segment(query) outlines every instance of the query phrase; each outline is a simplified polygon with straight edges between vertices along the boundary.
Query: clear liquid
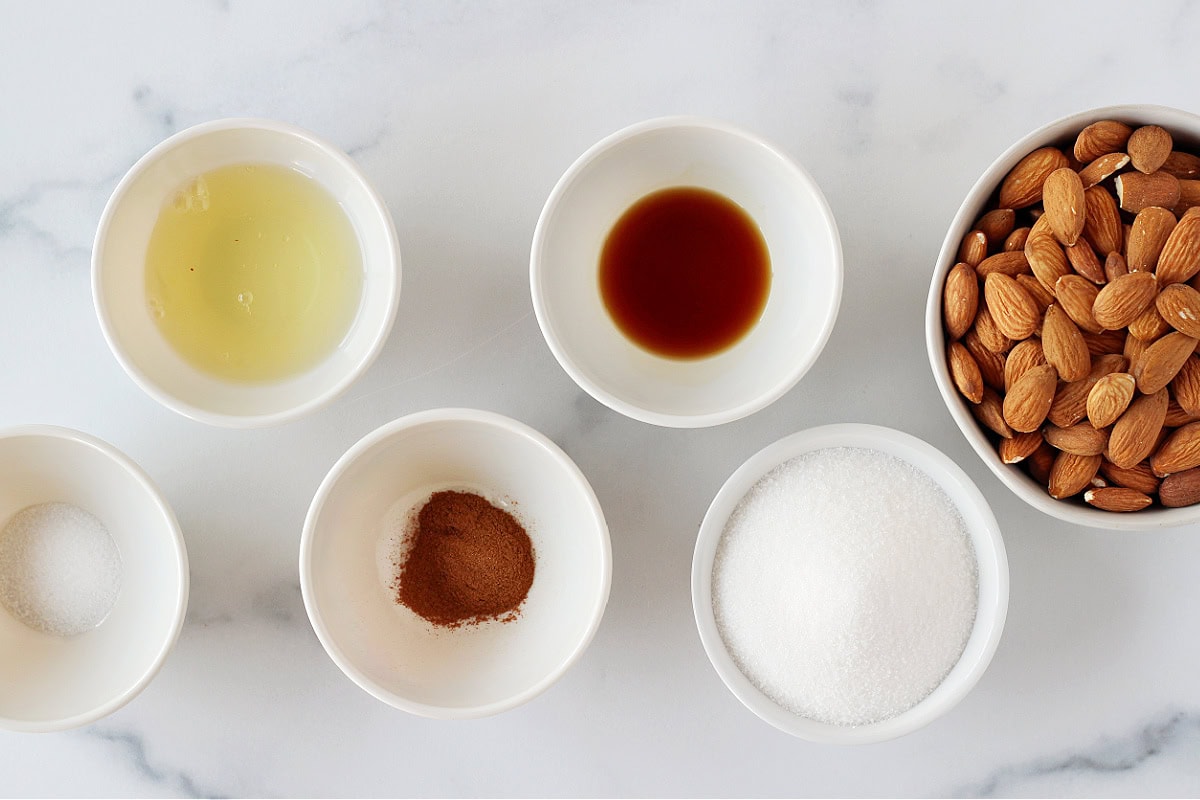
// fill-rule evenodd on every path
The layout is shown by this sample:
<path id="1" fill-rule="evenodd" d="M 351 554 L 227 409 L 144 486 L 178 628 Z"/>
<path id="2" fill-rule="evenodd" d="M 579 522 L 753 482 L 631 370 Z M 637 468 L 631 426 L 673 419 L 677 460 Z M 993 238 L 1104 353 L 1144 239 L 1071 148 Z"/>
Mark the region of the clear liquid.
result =
<path id="1" fill-rule="evenodd" d="M 363 279 L 361 251 L 352 225 L 339 204 L 316 181 L 292 169 L 275 165 L 239 164 L 215 169 L 185 183 L 161 212 L 151 235 L 146 258 L 146 293 L 150 311 L 162 333 L 182 357 L 197 368 L 218 377 L 241 382 L 270 382 L 300 374 L 326 358 L 344 337 L 357 312 Z"/>

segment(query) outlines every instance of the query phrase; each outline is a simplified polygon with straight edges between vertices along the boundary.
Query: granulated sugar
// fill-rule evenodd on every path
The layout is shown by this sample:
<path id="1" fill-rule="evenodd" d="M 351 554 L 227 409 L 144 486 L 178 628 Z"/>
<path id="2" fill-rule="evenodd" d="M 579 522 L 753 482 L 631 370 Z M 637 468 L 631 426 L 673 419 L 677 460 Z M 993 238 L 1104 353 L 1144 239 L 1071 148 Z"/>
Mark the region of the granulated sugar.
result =
<path id="1" fill-rule="evenodd" d="M 719 632 L 738 667 L 761 691 L 792 713 L 823 722 L 852 727 L 885 720 L 910 709 L 935 689 L 958 660 L 971 633 L 977 606 L 977 565 L 962 517 L 945 492 L 930 478 L 906 462 L 879 451 L 857 448 L 830 448 L 807 453 L 780 466 L 756 483 L 733 512 L 718 547 L 713 576 L 713 605 Z"/>
<path id="2" fill-rule="evenodd" d="M 70 636 L 92 630 L 106 618 L 115 602 L 121 584 L 121 559 L 115 543 L 105 527 L 94 515 L 74 505 L 63 503 L 48 503 L 28 507 L 16 513 L 0 532 L 0 601 L 14 617 L 34 629 L 59 636 Z"/>

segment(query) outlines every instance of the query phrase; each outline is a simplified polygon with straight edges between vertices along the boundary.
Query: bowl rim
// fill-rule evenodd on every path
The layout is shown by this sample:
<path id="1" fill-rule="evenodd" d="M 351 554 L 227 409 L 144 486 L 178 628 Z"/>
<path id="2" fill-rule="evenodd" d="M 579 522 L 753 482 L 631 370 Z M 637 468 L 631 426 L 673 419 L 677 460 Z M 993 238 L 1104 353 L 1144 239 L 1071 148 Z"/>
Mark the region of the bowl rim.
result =
<path id="1" fill-rule="evenodd" d="M 1200 115 L 1168 106 L 1148 104 L 1121 104 L 1084 110 L 1050 121 L 1018 139 L 993 161 L 971 187 L 952 220 L 934 265 L 925 310 L 925 334 L 927 354 L 935 382 L 945 404 L 958 428 L 985 465 L 1012 493 L 1037 510 L 1064 522 L 1107 530 L 1144 531 L 1171 528 L 1200 521 L 1200 505 L 1181 508 L 1153 508 L 1129 514 L 1114 513 L 1069 501 L 1057 501 L 1018 467 L 1001 463 L 995 450 L 953 385 L 946 362 L 941 304 L 945 276 L 954 265 L 959 243 L 981 213 L 992 193 L 1015 163 L 1034 149 L 1066 138 L 1084 127 L 1095 121 L 1111 118 L 1144 124 L 1184 127 L 1189 134 L 1200 138 Z"/>
<path id="2" fill-rule="evenodd" d="M 402 261 L 395 225 L 385 201 L 356 162 L 336 145 L 306 129 L 276 120 L 252 117 L 230 117 L 207 121 L 184 129 L 159 142 L 136 161 L 123 176 L 107 201 L 98 224 L 92 247 L 91 276 L 93 305 L 107 346 L 123 369 L 139 388 L 163 406 L 193 420 L 218 427 L 244 429 L 277 425 L 295 420 L 328 405 L 344 393 L 374 362 L 387 342 L 397 314 L 402 281 Z M 298 139 L 309 144 L 331 159 L 365 191 L 383 224 L 383 232 L 393 267 L 386 288 L 386 307 L 382 326 L 375 333 L 371 348 L 352 368 L 326 391 L 283 410 L 262 414 L 230 414 L 211 411 L 168 392 L 133 362 L 119 342 L 102 290 L 105 277 L 103 256 L 112 220 L 133 183 L 166 154 L 189 141 L 212 134 L 237 129 L 261 130 Z"/>
<path id="3" fill-rule="evenodd" d="M 532 240 L 529 271 L 533 308 L 544 340 L 559 364 L 579 387 L 605 406 L 629 418 L 662 427 L 681 428 L 710 427 L 738 420 L 764 409 L 791 390 L 817 361 L 835 327 L 843 292 L 844 270 L 841 240 L 833 212 L 817 182 L 807 170 L 784 150 L 770 141 L 741 127 L 721 120 L 691 115 L 674 115 L 653 118 L 631 124 L 606 136 L 588 148 L 571 164 L 554 185 L 539 215 Z M 742 139 L 769 152 L 792 177 L 810 191 L 820 211 L 820 224 L 814 227 L 828 237 L 832 252 L 833 291 L 818 335 L 811 343 L 808 350 L 773 387 L 756 397 L 725 409 L 701 414 L 668 413 L 650 410 L 606 390 L 590 380 L 564 346 L 551 321 L 542 283 L 545 268 L 543 253 L 549 228 L 565 195 L 586 168 L 599 156 L 642 134 L 673 128 L 697 128 L 715 131 Z"/>
<path id="4" fill-rule="evenodd" d="M 755 715 L 781 731 L 809 741 L 834 744 L 867 744 L 889 740 L 918 730 L 954 708 L 980 680 L 997 650 L 1007 616 L 1010 582 L 1007 555 L 999 525 L 984 495 L 954 460 L 920 438 L 895 429 L 864 423 L 840 423 L 801 430 L 770 443 L 746 459 L 721 486 L 706 512 L 698 532 L 691 570 L 691 596 L 698 634 L 709 661 L 728 690 Z M 716 552 L 729 517 L 747 491 L 769 471 L 791 459 L 808 452 L 842 446 L 884 451 L 910 464 L 940 484 L 953 483 L 968 500 L 972 514 L 966 514 L 958 502 L 973 547 L 977 564 L 987 563 L 995 570 L 996 590 L 985 597 L 983 583 L 979 587 L 979 603 L 967 648 L 982 628 L 982 608 L 992 609 L 992 624 L 970 662 L 967 649 L 935 690 L 904 713 L 881 722 L 859 726 L 838 726 L 801 717 L 776 704 L 739 669 L 726 648 L 715 619 L 712 600 L 712 579 Z M 975 516 L 981 524 L 972 525 L 970 516 Z M 914 457 L 929 466 L 916 464 Z"/>
<path id="5" fill-rule="evenodd" d="M 16 438 L 38 438 L 63 440 L 101 453 L 116 467 L 123 470 L 133 478 L 163 515 L 168 524 L 166 532 L 173 544 L 180 581 L 175 594 L 174 622 L 153 658 L 136 681 L 116 696 L 87 711 L 59 719 L 29 721 L 0 716 L 0 728 L 21 732 L 42 733 L 62 731 L 90 724 L 120 709 L 140 694 L 159 672 L 178 639 L 185 621 L 190 591 L 190 572 L 185 540 L 174 512 L 157 486 L 144 470 L 121 451 L 99 438 L 75 429 L 52 425 L 32 424 L 0 428 L 0 440 Z"/>
<path id="6" fill-rule="evenodd" d="M 469 719 L 495 715 L 529 702 L 552 686 L 581 658 L 593 639 L 602 621 L 611 591 L 612 557 L 610 533 L 600 504 L 587 478 L 571 458 L 548 437 L 524 423 L 494 412 L 462 407 L 430 409 L 409 414 L 384 424 L 362 437 L 338 459 L 319 485 L 305 518 L 300 542 L 299 567 L 302 597 L 311 626 L 329 657 L 348 678 L 373 697 L 395 708 L 423 717 L 441 719 Z M 447 707 L 413 701 L 382 686 L 367 676 L 350 660 L 332 638 L 314 594 L 313 583 L 313 546 L 318 519 L 330 495 L 352 465 L 369 450 L 399 433 L 433 423 L 483 424 L 530 441 L 545 451 L 583 492 L 601 548 L 600 579 L 601 588 L 590 610 L 588 626 L 569 654 L 539 681 L 508 698 L 477 706 Z"/>

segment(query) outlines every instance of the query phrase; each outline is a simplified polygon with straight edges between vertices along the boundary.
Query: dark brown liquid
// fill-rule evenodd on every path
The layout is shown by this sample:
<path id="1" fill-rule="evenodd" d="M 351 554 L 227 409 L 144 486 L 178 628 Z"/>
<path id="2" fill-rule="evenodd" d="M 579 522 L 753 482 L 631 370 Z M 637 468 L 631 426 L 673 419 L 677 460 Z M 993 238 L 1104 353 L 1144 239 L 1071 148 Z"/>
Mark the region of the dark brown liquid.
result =
<path id="1" fill-rule="evenodd" d="M 640 199 L 621 216 L 607 237 L 600 257 L 599 280 L 602 299 L 609 313 L 623 333 L 644 349 L 667 357 L 683 359 L 701 358 L 724 350 L 740 340 L 758 321 L 766 304 L 771 282 L 770 253 L 756 224 L 741 207 L 720 194 L 693 187 L 677 187 L 654 192 Z"/>

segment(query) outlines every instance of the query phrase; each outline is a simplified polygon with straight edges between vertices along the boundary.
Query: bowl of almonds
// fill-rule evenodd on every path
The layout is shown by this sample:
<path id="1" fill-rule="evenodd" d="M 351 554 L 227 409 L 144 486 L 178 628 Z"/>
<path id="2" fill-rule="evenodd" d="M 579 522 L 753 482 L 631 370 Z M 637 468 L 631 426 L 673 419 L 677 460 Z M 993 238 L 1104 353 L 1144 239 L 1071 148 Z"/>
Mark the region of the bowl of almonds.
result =
<path id="1" fill-rule="evenodd" d="M 926 339 L 934 376 L 950 411 L 970 443 L 996 475 L 1021 498 L 1046 513 L 1072 523 L 1115 529 L 1151 529 L 1200 521 L 1200 216 L 1200 116 L 1167 107 L 1131 105 L 1096 109 L 1058 120 L 1031 133 L 1003 153 L 974 185 L 952 223 L 938 258 L 926 310 Z"/>

